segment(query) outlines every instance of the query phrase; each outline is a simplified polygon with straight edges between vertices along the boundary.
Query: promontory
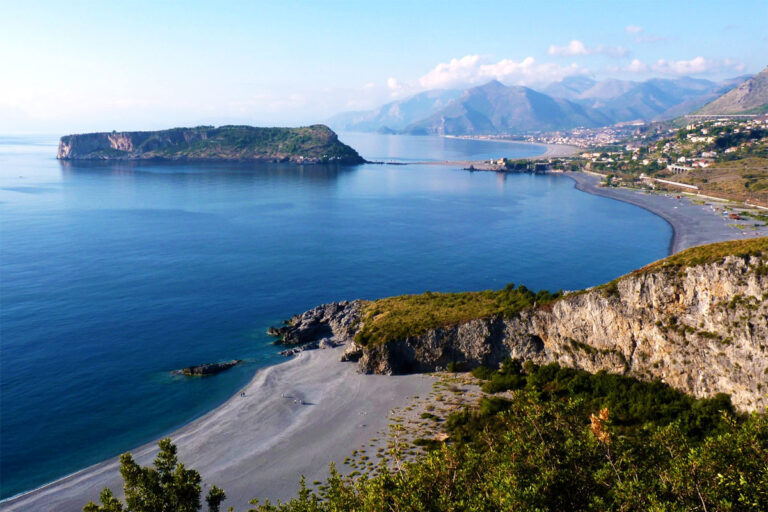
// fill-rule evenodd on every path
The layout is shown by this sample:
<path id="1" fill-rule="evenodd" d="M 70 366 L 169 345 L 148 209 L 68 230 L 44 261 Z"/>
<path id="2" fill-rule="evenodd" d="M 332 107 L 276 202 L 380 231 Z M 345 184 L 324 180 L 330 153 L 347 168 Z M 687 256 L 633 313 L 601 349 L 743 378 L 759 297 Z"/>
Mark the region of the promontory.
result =
<path id="1" fill-rule="evenodd" d="M 57 158 L 61 160 L 151 160 L 206 161 L 286 162 L 306 164 L 318 164 L 331 163 L 351 165 L 365 163 L 364 159 L 351 147 L 339 141 L 337 134 L 323 124 L 296 128 L 266 128 L 247 126 L 200 126 L 192 128 L 175 128 L 157 131 L 109 132 L 69 135 L 62 137 L 59 144 Z"/>

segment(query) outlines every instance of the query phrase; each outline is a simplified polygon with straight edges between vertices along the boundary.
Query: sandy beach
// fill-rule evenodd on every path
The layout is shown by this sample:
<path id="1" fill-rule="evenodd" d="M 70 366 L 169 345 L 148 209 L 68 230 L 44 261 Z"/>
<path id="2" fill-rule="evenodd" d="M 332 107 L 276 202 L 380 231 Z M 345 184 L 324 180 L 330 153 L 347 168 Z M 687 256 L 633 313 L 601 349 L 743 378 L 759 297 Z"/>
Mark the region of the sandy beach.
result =
<path id="1" fill-rule="evenodd" d="M 737 222 L 713 211 L 709 204 L 697 204 L 689 197 L 684 195 L 678 200 L 672 194 L 650 193 L 622 188 L 599 187 L 600 177 L 580 172 L 567 172 L 562 174 L 576 181 L 576 188 L 585 192 L 630 203 L 650 211 L 663 218 L 672 226 L 674 234 L 670 244 L 670 253 L 675 253 L 693 246 L 729 240 L 768 236 L 768 226 L 754 227 L 752 221 Z M 744 224 L 744 229 L 737 229 L 728 224 Z M 710 199 L 705 203 L 713 203 Z"/>
<path id="2" fill-rule="evenodd" d="M 357 374 L 357 364 L 339 362 L 340 348 L 308 351 L 289 361 L 259 371 L 244 390 L 246 397 L 236 395 L 216 409 L 170 435 L 178 447 L 180 460 L 201 473 L 204 482 L 203 495 L 210 485 L 220 485 L 228 495 L 223 507 L 233 506 L 238 510 L 245 510 L 249 500 L 255 497 L 285 500 L 296 495 L 300 475 L 305 475 L 308 483 L 327 478 L 329 462 L 341 463 L 352 451 L 388 428 L 390 409 L 408 404 L 416 395 L 425 396 L 432 390 L 433 377 L 426 375 L 388 376 Z M 104 486 L 123 494 L 117 459 L 111 459 L 4 502 L 0 506 L 2 511 L 80 511 L 89 500 L 96 500 Z M 148 465 L 157 452 L 155 441 L 131 451 L 139 463 Z"/>
<path id="3" fill-rule="evenodd" d="M 565 157 L 573 156 L 584 149 L 576 146 L 561 144 L 537 143 L 529 143 L 536 145 L 546 147 L 545 152 L 541 155 L 531 158 L 532 159 L 541 159 Z"/>

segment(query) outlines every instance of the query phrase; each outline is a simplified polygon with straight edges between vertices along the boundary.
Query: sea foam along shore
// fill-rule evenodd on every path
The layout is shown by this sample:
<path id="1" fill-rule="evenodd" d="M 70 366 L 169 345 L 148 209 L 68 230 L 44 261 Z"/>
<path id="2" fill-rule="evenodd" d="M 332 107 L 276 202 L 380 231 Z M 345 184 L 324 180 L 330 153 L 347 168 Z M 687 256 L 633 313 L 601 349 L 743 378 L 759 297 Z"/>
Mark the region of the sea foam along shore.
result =
<path id="1" fill-rule="evenodd" d="M 643 208 L 663 218 L 671 225 L 673 232 L 669 253 L 673 254 L 693 246 L 729 240 L 768 236 L 768 227 L 764 226 L 756 228 L 750 225 L 748 230 L 740 230 L 730 226 L 735 222 L 713 211 L 710 205 L 692 203 L 690 198 L 683 196 L 678 200 L 671 194 L 648 193 L 624 188 L 599 187 L 600 177 L 580 172 L 566 172 L 562 174 L 574 180 L 576 188 L 585 192 L 626 202 Z"/>
<path id="2" fill-rule="evenodd" d="M 244 389 L 244 398 L 239 392 L 218 408 L 168 436 L 178 445 L 180 461 L 200 472 L 204 482 L 203 495 L 210 485 L 223 487 L 228 497 L 223 506 L 244 510 L 251 498 L 287 499 L 296 495 L 300 476 L 305 475 L 308 482 L 326 479 L 330 461 L 339 463 L 353 451 L 388 428 L 390 409 L 408 404 L 415 395 L 426 396 L 432 389 L 433 377 L 427 375 L 387 376 L 358 374 L 356 364 L 339 362 L 342 347 L 304 352 L 291 360 L 259 371 Z M 105 486 L 122 495 L 122 487 L 117 460 L 114 458 L 0 503 L 1 511 L 80 511 L 89 500 L 97 501 L 99 493 Z M 150 464 L 157 451 L 155 441 L 131 451 L 141 464 Z"/>

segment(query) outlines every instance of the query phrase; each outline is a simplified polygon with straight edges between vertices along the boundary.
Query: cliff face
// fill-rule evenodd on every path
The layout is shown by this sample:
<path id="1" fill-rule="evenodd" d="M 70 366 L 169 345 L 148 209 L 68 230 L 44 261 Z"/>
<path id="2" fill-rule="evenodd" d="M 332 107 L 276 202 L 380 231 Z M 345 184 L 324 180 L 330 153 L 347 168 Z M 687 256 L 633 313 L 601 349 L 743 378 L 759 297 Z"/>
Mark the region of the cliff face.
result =
<path id="1" fill-rule="evenodd" d="M 396 374 L 444 369 L 450 362 L 460 362 L 469 367 L 483 365 L 494 367 L 509 356 L 542 364 L 552 362 L 593 372 L 604 370 L 648 380 L 659 379 L 674 387 L 697 397 L 707 397 L 723 391 L 731 395 L 734 406 L 743 410 L 765 409 L 768 404 L 768 266 L 764 256 L 728 256 L 719 261 L 685 268 L 671 267 L 632 274 L 606 286 L 572 294 L 546 306 L 524 310 L 511 318 L 494 317 L 474 320 L 455 326 L 434 329 L 422 335 L 384 344 L 361 346 L 350 340 L 344 358 L 359 361 L 361 371 L 369 373 Z M 362 308 L 361 303 L 351 303 L 345 308 Z M 353 332 L 349 328 L 346 333 L 351 340 Z"/>
<path id="2" fill-rule="evenodd" d="M 335 133 L 323 124 L 300 128 L 259 128 L 247 126 L 237 126 L 182 128 L 150 132 L 111 132 L 70 135 L 61 138 L 56 158 L 64 160 L 184 160 L 188 161 L 221 160 L 277 162 L 287 162 L 308 164 L 325 163 L 356 164 L 365 162 L 355 150 L 339 141 Z"/>

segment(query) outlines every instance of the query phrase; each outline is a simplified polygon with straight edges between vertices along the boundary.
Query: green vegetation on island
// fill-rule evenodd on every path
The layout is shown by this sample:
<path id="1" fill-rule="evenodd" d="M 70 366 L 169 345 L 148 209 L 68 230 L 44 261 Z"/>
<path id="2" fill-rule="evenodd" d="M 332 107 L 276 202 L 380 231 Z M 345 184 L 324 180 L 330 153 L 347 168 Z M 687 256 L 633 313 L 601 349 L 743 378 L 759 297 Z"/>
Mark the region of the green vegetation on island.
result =
<path id="1" fill-rule="evenodd" d="M 64 160 L 156 160 L 210 161 L 220 160 L 276 162 L 357 164 L 365 162 L 355 150 L 339 141 L 336 134 L 323 124 L 297 128 L 263 128 L 248 126 L 236 126 L 181 128 L 157 131 L 131 132 L 108 132 L 63 136 L 59 144 L 58 158 Z"/>

